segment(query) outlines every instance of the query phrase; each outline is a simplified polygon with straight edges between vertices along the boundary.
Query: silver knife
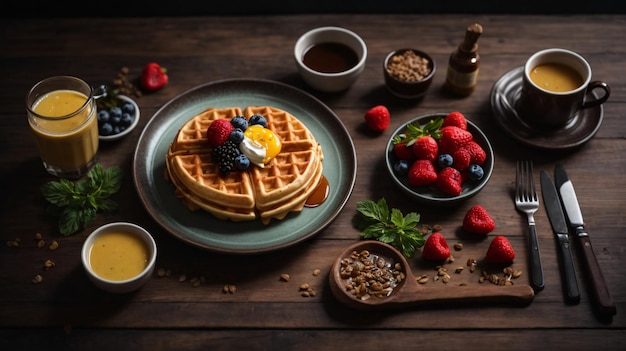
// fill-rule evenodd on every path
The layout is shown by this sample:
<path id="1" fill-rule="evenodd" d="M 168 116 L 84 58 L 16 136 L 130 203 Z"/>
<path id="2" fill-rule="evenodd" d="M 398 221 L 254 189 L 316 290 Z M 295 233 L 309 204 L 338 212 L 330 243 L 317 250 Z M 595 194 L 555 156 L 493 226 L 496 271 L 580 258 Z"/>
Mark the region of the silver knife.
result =
<path id="1" fill-rule="evenodd" d="M 570 226 L 578 240 L 581 248 L 588 274 L 591 280 L 594 294 L 598 304 L 599 312 L 604 315 L 616 315 L 616 307 L 610 294 L 598 262 L 592 247 L 589 236 L 585 228 L 583 218 L 573 185 L 562 165 L 555 166 L 555 182 L 568 218 Z"/>
<path id="2" fill-rule="evenodd" d="M 566 302 L 576 304 L 580 302 L 580 296 L 571 248 L 568 236 L 569 230 L 561 205 L 560 199 L 555 187 L 550 177 L 546 171 L 542 170 L 540 175 L 540 179 L 545 207 L 560 250 L 561 263 L 565 284 L 564 288 Z"/>

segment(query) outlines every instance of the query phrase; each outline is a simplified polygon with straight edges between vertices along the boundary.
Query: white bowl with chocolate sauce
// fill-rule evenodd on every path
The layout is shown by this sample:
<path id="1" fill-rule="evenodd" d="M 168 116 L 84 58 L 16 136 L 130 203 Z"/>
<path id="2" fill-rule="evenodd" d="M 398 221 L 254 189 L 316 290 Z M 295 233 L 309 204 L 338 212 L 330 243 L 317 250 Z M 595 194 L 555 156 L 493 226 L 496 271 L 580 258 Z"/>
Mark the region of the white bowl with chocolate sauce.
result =
<path id="1" fill-rule="evenodd" d="M 307 84 L 318 91 L 334 93 L 347 90 L 357 79 L 364 69 L 367 57 L 367 46 L 361 37 L 355 33 L 345 28 L 328 26 L 312 29 L 300 36 L 294 47 L 294 57 L 299 74 Z"/>

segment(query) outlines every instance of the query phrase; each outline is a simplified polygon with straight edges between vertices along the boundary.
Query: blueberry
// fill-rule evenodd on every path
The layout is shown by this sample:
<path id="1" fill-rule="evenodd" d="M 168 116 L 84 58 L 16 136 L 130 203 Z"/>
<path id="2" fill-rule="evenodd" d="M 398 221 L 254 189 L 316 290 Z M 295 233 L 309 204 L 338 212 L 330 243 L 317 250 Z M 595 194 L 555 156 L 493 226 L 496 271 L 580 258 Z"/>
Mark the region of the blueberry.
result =
<path id="1" fill-rule="evenodd" d="M 234 128 L 238 128 L 244 131 L 248 128 L 248 122 L 244 116 L 236 116 L 231 120 L 231 124 L 232 124 Z"/>
<path id="2" fill-rule="evenodd" d="M 110 123 L 115 126 L 117 126 L 121 124 L 122 117 L 121 115 L 117 116 L 118 115 L 113 115 L 111 118 Z"/>
<path id="3" fill-rule="evenodd" d="M 468 175 L 469 179 L 473 181 L 477 181 L 482 179 L 484 175 L 484 171 L 482 167 L 480 165 L 476 164 L 471 164 L 468 169 Z"/>
<path id="4" fill-rule="evenodd" d="M 235 128 L 230 134 L 228 138 L 236 144 L 238 144 L 242 142 L 244 138 L 244 134 L 243 130 L 239 128 Z"/>
<path id="5" fill-rule="evenodd" d="M 135 113 L 135 109 L 134 104 L 131 104 L 133 103 L 126 101 L 128 102 L 124 102 L 121 106 L 121 109 L 123 113 L 128 113 L 132 115 L 136 114 Z"/>
<path id="6" fill-rule="evenodd" d="M 249 120 L 249 124 L 252 125 L 257 125 L 255 124 L 261 125 L 264 127 L 268 126 L 267 125 L 267 120 L 262 115 L 256 114 L 252 116 L 251 116 Z"/>
<path id="7" fill-rule="evenodd" d="M 250 165 L 250 161 L 246 155 L 244 154 L 240 154 L 235 158 L 234 162 L 235 166 L 240 170 L 244 170 L 248 168 Z"/>
<path id="8" fill-rule="evenodd" d="M 126 112 L 122 114 L 122 115 L 120 123 L 121 123 L 121 126 L 128 127 L 132 124 L 133 120 L 133 115 L 132 115 L 129 113 Z"/>
<path id="9" fill-rule="evenodd" d="M 123 130 L 121 130 L 119 125 L 115 125 L 114 127 L 113 125 L 113 134 L 118 134 Z"/>
<path id="10" fill-rule="evenodd" d="M 409 169 L 409 165 L 408 161 L 404 160 L 399 160 L 394 164 L 393 168 L 396 175 L 403 176 L 407 174 Z"/>
<path id="11" fill-rule="evenodd" d="M 453 164 L 453 157 L 449 154 L 440 154 L 437 159 L 438 165 L 441 169 L 452 166 Z"/>
<path id="12" fill-rule="evenodd" d="M 121 108 L 117 106 L 116 107 L 112 107 L 109 111 L 111 117 L 120 117 L 121 119 L 122 113 L 123 113 Z"/>
<path id="13" fill-rule="evenodd" d="M 104 123 L 109 121 L 110 120 L 110 116 L 109 111 L 105 110 L 100 110 L 99 112 L 98 110 L 97 118 L 99 122 Z"/>
<path id="14" fill-rule="evenodd" d="M 110 123 L 106 122 L 102 124 L 100 128 L 100 135 L 104 136 L 108 136 L 112 134 L 113 134 L 113 127 Z"/>

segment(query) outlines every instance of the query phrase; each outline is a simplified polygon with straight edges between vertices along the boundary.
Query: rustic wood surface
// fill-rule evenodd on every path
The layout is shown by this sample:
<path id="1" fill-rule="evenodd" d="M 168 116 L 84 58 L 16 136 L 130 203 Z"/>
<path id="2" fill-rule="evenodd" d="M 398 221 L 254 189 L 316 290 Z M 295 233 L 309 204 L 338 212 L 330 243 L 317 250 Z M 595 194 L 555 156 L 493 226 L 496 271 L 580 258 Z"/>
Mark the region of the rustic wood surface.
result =
<path id="1" fill-rule="evenodd" d="M 626 36 L 626 15 L 372 15 L 305 15 L 3 20 L 0 24 L 0 144 L 4 150 L 0 164 L 0 240 L 0 347 L 4 350 L 41 348 L 75 350 L 94 349 L 249 349 L 308 350 L 345 349 L 442 350 L 482 348 L 516 350 L 561 348 L 575 350 L 626 348 L 626 235 L 626 158 Z M 158 226 L 142 206 L 132 182 L 132 156 L 143 127 L 163 104 L 199 84 L 227 78 L 259 78 L 283 82 L 304 90 L 324 102 L 341 118 L 354 141 L 358 159 L 357 180 L 349 202 L 331 225 L 309 241 L 276 252 L 250 256 L 218 254 L 186 245 Z M 494 234 L 507 235 L 516 250 L 515 267 L 527 272 L 526 218 L 513 208 L 514 165 L 517 159 L 533 159 L 538 183 L 540 169 L 551 171 L 556 163 L 564 164 L 574 182 L 595 252 L 618 310 L 612 319 L 596 315 L 580 253 L 573 250 L 581 291 L 581 302 L 575 306 L 564 303 L 556 244 L 543 206 L 535 215 L 547 286 L 526 306 L 493 303 L 422 306 L 391 311 L 355 311 L 339 303 L 331 293 L 328 282 L 329 267 L 343 249 L 361 238 L 352 223 L 357 201 L 385 197 L 391 206 L 420 213 L 424 224 L 440 224 L 449 243 L 464 241 L 457 233 L 466 209 L 477 203 L 487 208 L 498 223 Z M 103 166 L 120 165 L 126 174 L 123 186 L 116 198 L 121 208 L 113 214 L 101 214 L 86 230 L 68 238 L 58 235 L 55 220 L 47 216 L 39 187 L 53 179 L 43 169 L 25 115 L 24 98 L 31 85 L 51 75 L 76 75 L 95 85 L 112 81 L 122 66 L 130 67 L 130 76 L 137 77 L 143 65 L 154 60 L 168 69 L 170 82 L 163 90 L 136 99 L 142 113 L 138 128 L 119 142 L 102 145 L 99 158 Z M 590 61 L 594 78 L 609 82 L 613 94 L 604 106 L 604 121 L 596 136 L 581 148 L 561 152 L 538 150 L 518 144 L 500 130 L 490 110 L 489 95 L 494 82 L 509 70 L 520 66 L 533 52 L 550 47 L 564 47 L 581 53 Z M 391 132 L 403 122 L 418 115 L 459 110 L 483 129 L 493 144 L 496 160 L 493 176 L 481 194 L 454 208 L 435 208 L 410 202 L 397 190 L 384 171 L 383 149 Z M 113 295 L 98 291 L 87 279 L 80 265 L 80 246 L 90 230 L 110 221 L 132 221 L 150 230 L 159 245 L 158 267 L 171 270 L 171 276 L 151 279 L 140 291 L 125 295 Z M 291 52 L 300 33 L 322 25 L 338 25 L 357 31 L 367 43 L 369 52 L 366 69 L 352 89 L 340 94 L 323 94 L 309 89 L 297 75 Z M 434 84 L 422 101 L 401 101 L 389 94 L 383 85 L 382 60 L 390 50 L 413 46 L 429 53 L 439 65 Z M 486 28 L 478 46 L 482 60 L 478 86 L 468 98 L 452 98 L 442 91 L 447 58 L 463 37 L 465 26 L 476 20 Z M 379 103 L 389 107 L 392 117 L 390 129 L 379 136 L 367 132 L 362 119 L 366 110 Z M 487 241 L 472 241 L 462 251 L 453 253 L 459 262 L 485 254 Z M 435 269 L 419 259 L 419 252 L 410 262 L 413 274 L 433 273 Z M 35 235 L 39 231 L 47 241 L 56 240 L 61 244 L 56 251 L 36 247 Z M 463 272 L 454 283 L 467 282 L 469 289 L 479 289 L 478 275 Z M 304 281 L 315 287 L 316 297 L 302 297 L 298 289 Z M 199 287 L 177 280 L 182 275 L 205 278 Z M 237 286 L 235 295 L 221 292 L 225 283 Z M 42 270 L 46 258 L 57 262 L 51 270 Z M 39 285 L 30 280 L 39 273 L 45 278 Z M 19 248 L 4 244 L 20 237 Z M 278 279 L 283 272 L 292 276 L 288 283 Z M 523 275 L 515 284 L 528 284 L 528 275 Z"/>

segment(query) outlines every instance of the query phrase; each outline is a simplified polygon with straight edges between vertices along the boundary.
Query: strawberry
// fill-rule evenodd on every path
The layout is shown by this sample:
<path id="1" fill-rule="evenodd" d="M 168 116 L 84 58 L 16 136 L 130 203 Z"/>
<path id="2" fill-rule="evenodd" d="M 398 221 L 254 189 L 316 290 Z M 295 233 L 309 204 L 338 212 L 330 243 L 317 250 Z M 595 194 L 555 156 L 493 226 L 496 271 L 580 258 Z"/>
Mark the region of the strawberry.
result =
<path id="1" fill-rule="evenodd" d="M 223 144 L 227 140 L 229 139 L 231 133 L 234 129 L 234 127 L 229 120 L 223 119 L 217 119 L 211 123 L 207 131 L 206 135 L 210 146 L 214 148 Z"/>
<path id="2" fill-rule="evenodd" d="M 447 167 L 442 169 L 437 176 L 436 184 L 439 189 L 448 194 L 456 196 L 462 193 L 462 176 L 460 172 L 456 169 L 452 167 Z"/>
<path id="3" fill-rule="evenodd" d="M 376 132 L 382 132 L 386 130 L 389 126 L 390 122 L 390 114 L 387 108 L 383 105 L 379 105 L 372 108 L 366 112 L 365 117 L 365 121 L 368 127 L 372 130 Z"/>
<path id="4" fill-rule="evenodd" d="M 415 156 L 413 152 L 412 147 L 407 146 L 407 143 L 403 142 L 394 145 L 394 149 L 393 150 L 395 155 L 397 159 L 402 160 L 411 161 L 415 160 Z"/>
<path id="5" fill-rule="evenodd" d="M 464 130 L 467 130 L 467 121 L 465 117 L 461 112 L 455 111 L 450 113 L 445 117 L 444 118 L 443 122 L 442 127 L 449 126 L 456 126 Z"/>
<path id="6" fill-rule="evenodd" d="M 424 159 L 435 162 L 438 154 L 438 144 L 436 140 L 430 135 L 419 137 L 412 146 L 412 150 L 417 159 Z"/>
<path id="7" fill-rule="evenodd" d="M 459 170 L 459 171 L 463 171 L 465 170 L 470 166 L 472 157 L 469 151 L 469 150 L 464 147 L 463 147 L 454 151 L 452 155 L 453 159 L 453 167 Z"/>
<path id="8" fill-rule="evenodd" d="M 493 264 L 503 264 L 510 263 L 514 260 L 515 256 L 514 250 L 512 246 L 506 237 L 502 236 L 495 236 L 490 244 L 490 245 L 486 254 L 486 262 Z"/>
<path id="9" fill-rule="evenodd" d="M 450 255 L 450 250 L 448 245 L 445 239 L 442 234 L 438 232 L 433 232 L 427 239 L 422 249 L 422 254 L 424 259 L 429 260 L 443 260 L 447 259 Z"/>
<path id="10" fill-rule="evenodd" d="M 464 218 L 463 223 L 463 229 L 469 233 L 480 234 L 487 234 L 491 232 L 495 229 L 495 222 L 491 216 L 486 209 L 482 206 L 478 205 L 473 205 L 467 212 Z"/>
<path id="11" fill-rule="evenodd" d="M 436 170 L 433 163 L 428 160 L 416 160 L 411 166 L 408 173 L 408 181 L 411 186 L 421 186 L 428 185 L 432 184 L 436 182 L 438 177 Z"/>
<path id="12" fill-rule="evenodd" d="M 448 126 L 440 128 L 441 136 L 439 142 L 440 153 L 446 153 L 453 154 L 454 151 L 460 148 L 468 142 L 474 139 L 471 133 L 456 126 Z"/>
<path id="13" fill-rule="evenodd" d="M 471 140 L 463 146 L 463 148 L 468 150 L 471 156 L 470 162 L 474 164 L 483 165 L 486 159 L 486 153 L 482 147 L 475 141 Z"/>
<path id="14" fill-rule="evenodd" d="M 143 67 L 141 78 L 141 86 L 146 90 L 150 91 L 154 91 L 159 89 L 165 86 L 168 82 L 168 75 L 166 74 L 167 70 L 159 65 L 158 63 L 152 62 Z"/>

